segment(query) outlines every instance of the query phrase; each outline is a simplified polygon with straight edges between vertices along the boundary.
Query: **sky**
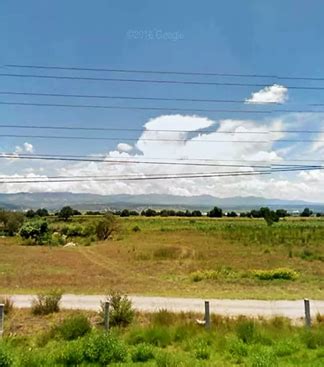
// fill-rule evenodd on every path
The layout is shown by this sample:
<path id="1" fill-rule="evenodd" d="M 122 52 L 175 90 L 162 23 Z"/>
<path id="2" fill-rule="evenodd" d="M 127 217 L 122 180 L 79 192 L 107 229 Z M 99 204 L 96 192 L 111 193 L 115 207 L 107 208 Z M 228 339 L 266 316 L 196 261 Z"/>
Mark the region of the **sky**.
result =
<path id="1" fill-rule="evenodd" d="M 2 0 L 0 4 L 0 155 L 0 192 L 53 191 L 88 192 L 103 194 L 120 194 L 163 193 L 181 195 L 209 194 L 218 197 L 241 196 L 256 196 L 324 202 L 324 171 L 319 170 L 273 173 L 269 175 L 251 175 L 132 181 L 117 179 L 107 181 L 49 182 L 47 177 L 68 176 L 103 176 L 112 178 L 123 175 L 136 175 L 144 178 L 151 175 L 206 175 L 229 173 L 256 173 L 272 164 L 324 164 L 324 107 L 309 106 L 324 102 L 324 90 L 302 89 L 297 87 L 324 87 L 324 80 L 283 79 L 274 76 L 323 78 L 324 48 L 321 43 L 324 26 L 322 19 L 324 3 L 314 0 L 311 7 L 306 1 L 291 0 L 266 2 L 257 0 L 241 1 L 131 1 L 97 0 L 93 2 L 33 0 L 17 2 Z M 147 74 L 98 71 L 35 69 L 8 66 L 13 64 L 105 69 L 147 70 L 260 75 L 264 77 L 232 77 L 164 74 Z M 75 77 L 193 81 L 201 83 L 228 83 L 251 84 L 247 86 L 192 84 L 143 83 L 94 80 L 56 79 L 15 76 L 11 74 L 47 75 Z M 22 159 L 23 154 L 78 155 L 104 158 L 105 162 L 55 161 Z M 7 92 L 147 97 L 172 99 L 167 101 L 14 95 Z M 90 128 L 98 127 L 125 129 L 119 131 L 53 130 L 18 128 L 17 125 Z M 223 103 L 174 101 L 180 99 L 196 99 L 241 100 L 245 103 Z M 116 106 L 125 109 L 45 106 L 39 104 L 54 104 Z M 20 177 L 45 181 L 34 183 L 5 183 Z M 275 130 L 314 131 L 317 133 L 270 133 Z M 67 139 L 72 136 L 99 137 L 103 140 Z M 44 139 L 39 135 L 60 135 L 66 139 Z M 20 105 L 7 103 L 33 103 L 38 105 Z M 172 165 L 156 164 L 152 162 L 177 163 Z M 15 158 L 5 158 L 6 153 L 14 154 Z M 126 109 L 131 107 L 141 107 L 154 109 Z M 131 160 L 137 163 L 119 163 Z"/>

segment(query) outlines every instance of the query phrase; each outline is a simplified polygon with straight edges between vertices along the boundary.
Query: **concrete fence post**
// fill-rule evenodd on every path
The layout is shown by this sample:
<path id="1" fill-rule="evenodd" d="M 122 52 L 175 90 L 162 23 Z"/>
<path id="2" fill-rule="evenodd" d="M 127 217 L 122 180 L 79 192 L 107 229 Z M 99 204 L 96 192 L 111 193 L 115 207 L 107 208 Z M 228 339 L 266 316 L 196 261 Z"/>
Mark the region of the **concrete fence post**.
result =
<path id="1" fill-rule="evenodd" d="M 306 327 L 311 327 L 311 320 L 310 305 L 310 301 L 308 299 L 304 299 L 305 318 L 305 323 Z"/>
<path id="2" fill-rule="evenodd" d="M 0 337 L 2 336 L 4 327 L 4 304 L 0 304 Z"/>
<path id="3" fill-rule="evenodd" d="M 206 329 L 210 329 L 210 305 L 209 301 L 205 301 L 205 327 Z"/>
<path id="4" fill-rule="evenodd" d="M 110 303 L 107 301 L 105 301 L 104 304 L 104 327 L 107 332 L 109 329 L 109 313 Z"/>

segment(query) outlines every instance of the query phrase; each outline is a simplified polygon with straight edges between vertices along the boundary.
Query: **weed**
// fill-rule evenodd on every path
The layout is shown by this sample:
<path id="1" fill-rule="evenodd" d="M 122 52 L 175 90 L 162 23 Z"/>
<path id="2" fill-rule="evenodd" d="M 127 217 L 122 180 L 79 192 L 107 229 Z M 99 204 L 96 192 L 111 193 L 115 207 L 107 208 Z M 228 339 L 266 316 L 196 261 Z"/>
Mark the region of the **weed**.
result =
<path id="1" fill-rule="evenodd" d="M 278 279 L 285 280 L 296 280 L 299 276 L 299 275 L 296 271 L 286 268 L 277 268 L 279 269 L 265 270 L 256 270 L 252 271 L 252 274 L 257 278 L 261 280 L 274 280 Z"/>
<path id="2" fill-rule="evenodd" d="M 34 315 L 45 315 L 56 312 L 59 312 L 60 309 L 59 306 L 62 296 L 62 292 L 58 290 L 53 290 L 53 291 L 47 294 L 41 294 L 36 297 L 32 302 L 32 305 L 31 310 Z"/>
<path id="3" fill-rule="evenodd" d="M 79 315 L 75 315 L 67 318 L 59 325 L 54 328 L 54 333 L 63 339 L 68 341 L 76 339 L 81 337 L 87 334 L 91 330 L 91 326 L 88 318 L 81 314 Z"/>

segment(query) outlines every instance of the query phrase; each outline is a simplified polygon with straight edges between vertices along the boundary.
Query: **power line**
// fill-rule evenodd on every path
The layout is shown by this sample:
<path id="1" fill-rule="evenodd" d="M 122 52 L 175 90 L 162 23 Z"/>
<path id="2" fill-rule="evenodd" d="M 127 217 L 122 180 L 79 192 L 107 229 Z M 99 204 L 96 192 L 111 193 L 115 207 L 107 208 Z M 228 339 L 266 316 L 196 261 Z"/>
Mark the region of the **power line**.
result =
<path id="1" fill-rule="evenodd" d="M 30 106 L 43 107 L 58 107 L 77 108 L 100 109 L 125 110 L 164 111 L 170 112 L 174 111 L 189 112 L 193 113 L 200 112 L 223 113 L 232 113 L 255 114 L 260 114 L 283 113 L 324 113 L 324 110 L 304 110 L 284 109 L 262 110 L 254 110 L 232 109 L 211 109 L 197 108 L 193 109 L 189 108 L 169 107 L 164 107 L 128 106 L 104 105 L 75 104 L 49 103 L 18 102 L 14 102 L 0 101 L 0 105 Z"/>
<path id="2" fill-rule="evenodd" d="M 135 83 L 167 84 L 179 85 L 195 85 L 218 86 L 243 87 L 255 87 L 264 88 L 268 86 L 268 84 L 260 83 L 244 83 L 222 82 L 212 82 L 192 80 L 174 80 L 152 79 L 140 79 L 118 78 L 89 77 L 73 76 L 42 75 L 36 74 L 23 74 L 1 73 L 0 77 L 30 78 L 46 79 L 65 80 L 72 80 L 95 81 Z M 324 90 L 324 86 L 306 86 L 287 85 L 284 86 L 290 89 L 301 90 Z"/>
<path id="3" fill-rule="evenodd" d="M 163 101 L 191 102 L 222 103 L 246 103 L 246 101 L 244 100 L 216 99 L 207 99 L 185 98 L 179 98 L 157 97 L 152 97 L 144 96 L 146 97 L 128 96 L 123 96 L 101 95 L 78 94 L 48 93 L 25 92 L 5 91 L 0 91 L 0 95 L 13 95 L 34 96 L 53 97 L 76 98 L 83 98 L 106 99 L 112 99 L 135 100 Z M 266 102 L 266 101 L 261 104 L 281 104 L 276 102 Z M 262 103 L 252 103 L 257 105 Z"/>
<path id="4" fill-rule="evenodd" d="M 96 178 L 78 179 L 74 178 L 64 179 L 44 180 L 34 179 L 22 181 L 23 180 L 8 180 L 0 181 L 0 183 L 5 184 L 17 184 L 24 183 L 22 184 L 33 183 L 53 183 L 76 182 L 86 182 L 93 181 L 97 182 L 104 181 L 133 181 L 156 180 L 183 179 L 186 178 L 202 178 L 225 177 L 250 176 L 259 175 L 268 175 L 274 172 L 270 171 L 268 172 L 264 171 L 256 171 L 252 172 L 233 172 L 219 173 L 195 174 L 173 175 L 167 176 L 163 175 L 157 176 L 133 177 L 122 177 L 116 178 L 112 177 L 104 178 Z M 311 170 L 315 170 L 324 169 L 324 167 L 318 168 L 308 167 L 300 169 L 297 171 Z M 297 169 L 283 169 L 274 171 L 275 172 L 293 172 Z"/>
<path id="5" fill-rule="evenodd" d="M 217 140 L 213 139 L 207 140 L 195 140 L 193 139 L 189 140 L 179 139 L 145 138 L 137 139 L 139 138 L 117 137 L 102 137 L 76 136 L 54 135 L 30 135 L 8 134 L 0 134 L 1 137 L 6 138 L 22 138 L 41 139 L 64 140 L 83 140 L 106 141 L 118 141 L 123 140 L 130 141 L 153 142 L 169 142 L 194 143 L 225 143 L 260 144 L 268 144 L 272 142 L 289 142 L 291 143 L 296 142 L 300 143 L 311 142 L 324 142 L 324 140 L 320 139 L 273 139 L 269 138 L 268 140 Z"/>
<path id="6" fill-rule="evenodd" d="M 231 164 L 209 163 L 196 163 L 185 161 L 181 159 L 171 159 L 174 161 L 149 161 L 154 160 L 166 159 L 164 158 L 146 158 L 146 160 L 138 160 L 130 159 L 130 157 L 120 157 L 117 159 L 101 155 L 94 157 L 79 155 L 67 155 L 59 154 L 61 155 L 41 154 L 28 154 L 24 153 L 20 154 L 10 153 L 1 153 L 0 159 L 20 159 L 35 160 L 74 161 L 83 162 L 106 163 L 110 163 L 114 165 L 119 164 L 142 164 L 157 165 L 180 166 L 193 166 L 216 167 L 262 168 L 269 168 L 273 167 L 278 168 L 306 168 L 304 167 L 316 168 L 321 167 L 320 165 L 290 164 L 276 163 L 272 161 L 257 161 L 235 160 L 221 160 L 197 159 L 191 159 L 191 161 L 223 162 L 258 162 L 256 163 L 264 162 L 267 163 L 263 165 L 257 164 L 250 164 L 246 165 L 242 164 Z M 322 160 L 299 160 L 302 162 L 318 162 Z M 295 162 L 297 160 L 291 160 L 291 162 Z"/>
<path id="7" fill-rule="evenodd" d="M 273 112 L 275 111 L 263 111 L 245 110 L 209 109 L 198 108 L 193 109 L 183 108 L 177 108 L 157 107 L 135 106 L 127 106 L 105 105 L 99 105 L 77 104 L 69 104 L 47 103 L 18 102 L 10 102 L 0 101 L 0 105 L 9 105 L 26 106 L 49 107 L 60 107 L 77 108 L 100 109 L 126 110 L 166 111 L 169 112 L 173 111 L 192 112 L 201 112 L 224 113 L 238 113 L 251 114 L 249 113 L 264 114 Z M 319 111 L 304 111 L 307 112 L 321 112 Z M 299 110 L 294 112 L 300 112 Z M 283 112 L 279 110 L 278 112 Z"/>
<path id="8" fill-rule="evenodd" d="M 176 75 L 199 76 L 206 76 L 229 77 L 233 77 L 262 78 L 269 78 L 281 80 L 300 80 L 319 81 L 323 81 L 324 77 L 315 77 L 303 76 L 299 77 L 293 76 L 288 76 L 272 74 L 258 74 L 236 73 L 212 72 L 179 71 L 161 70 L 153 70 L 133 69 L 111 68 L 96 68 L 73 66 L 75 67 L 51 66 L 37 65 L 15 64 L 6 64 L 5 67 L 12 68 L 42 69 L 49 70 L 59 70 L 82 71 L 109 72 L 118 73 L 129 73 L 152 74 L 159 74 L 166 75 L 164 74 Z"/>
<path id="9" fill-rule="evenodd" d="M 265 134 L 267 135 L 273 133 L 306 133 L 308 134 L 323 133 L 324 131 L 320 130 L 278 130 L 258 131 L 249 130 L 245 131 L 217 131 L 209 129 L 186 130 L 172 129 L 153 129 L 145 130 L 144 128 L 140 129 L 134 128 L 128 128 L 106 127 L 87 127 L 73 126 L 69 126 L 39 125 L 32 125 L 0 124 L 0 128 L 7 128 L 30 129 L 59 130 L 66 130 L 97 131 L 114 131 L 137 132 L 141 132 L 145 133 L 154 132 L 181 133 L 197 133 L 230 134 L 258 134 L 262 135 Z"/>

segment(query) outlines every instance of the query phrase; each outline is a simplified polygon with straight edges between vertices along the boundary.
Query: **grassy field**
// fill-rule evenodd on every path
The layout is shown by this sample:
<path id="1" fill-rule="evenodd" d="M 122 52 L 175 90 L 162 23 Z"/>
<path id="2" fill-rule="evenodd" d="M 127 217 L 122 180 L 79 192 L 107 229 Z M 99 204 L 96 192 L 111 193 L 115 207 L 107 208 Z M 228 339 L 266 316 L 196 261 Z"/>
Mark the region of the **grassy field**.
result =
<path id="1" fill-rule="evenodd" d="M 312 219 L 288 218 L 270 227 L 261 219 L 161 218 L 130 217 L 120 218 L 119 228 L 111 240 L 93 243 L 89 246 L 81 245 L 83 240 L 76 237 L 71 239 L 80 245 L 74 248 L 39 246 L 24 246 L 19 238 L 0 238 L 0 293 L 33 293 L 59 287 L 69 293 L 104 293 L 111 289 L 116 289 L 129 294 L 201 297 L 231 298 L 280 299 L 310 298 L 324 299 L 324 219 Z M 297 276 L 292 279 L 280 279 L 264 280 L 257 276 L 255 271 L 262 270 L 271 271 L 282 268 L 294 271 Z M 72 224 L 89 225 L 97 221 L 98 217 L 73 217 Z M 66 224 L 54 221 L 51 225 L 57 229 Z"/>
<path id="2" fill-rule="evenodd" d="M 195 367 L 211 366 L 282 367 L 294 367 L 299 366 L 318 367 L 323 366 L 324 354 L 324 328 L 321 320 L 314 324 L 311 330 L 307 330 L 303 327 L 292 326 L 287 320 L 280 318 L 269 320 L 230 319 L 213 316 L 211 329 L 207 331 L 194 320 L 202 315 L 188 314 L 173 314 L 162 310 L 154 314 L 137 314 L 134 321 L 126 328 L 113 328 L 109 334 L 104 334 L 95 313 L 71 311 L 63 311 L 45 316 L 32 316 L 30 310 L 13 310 L 6 320 L 4 337 L 0 341 L 0 365 L 4 367 L 62 366 L 116 366 Z M 92 325 L 92 330 L 80 326 L 80 320 L 62 328 L 63 322 L 81 314 L 87 317 Z"/>

